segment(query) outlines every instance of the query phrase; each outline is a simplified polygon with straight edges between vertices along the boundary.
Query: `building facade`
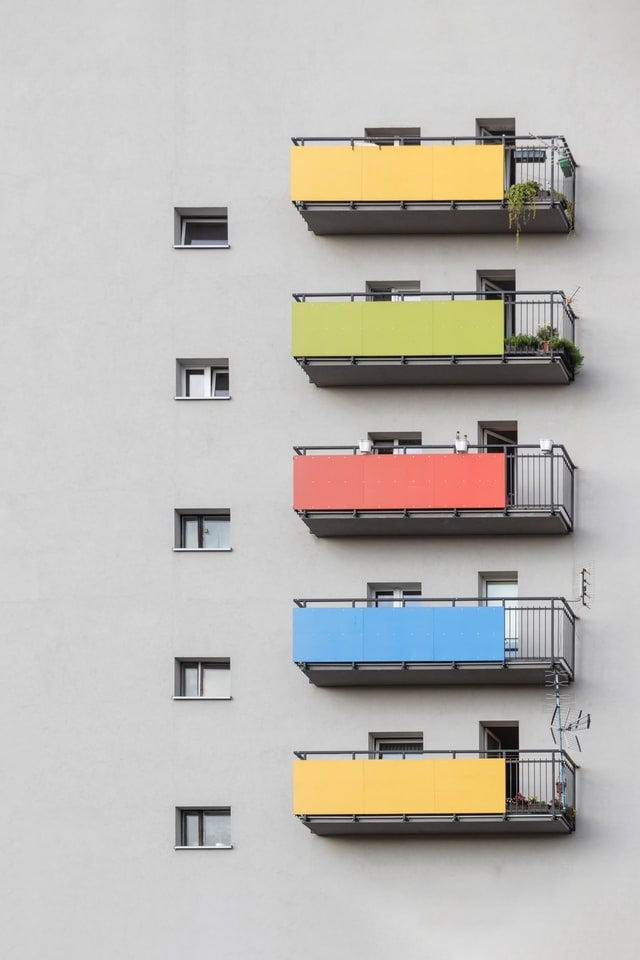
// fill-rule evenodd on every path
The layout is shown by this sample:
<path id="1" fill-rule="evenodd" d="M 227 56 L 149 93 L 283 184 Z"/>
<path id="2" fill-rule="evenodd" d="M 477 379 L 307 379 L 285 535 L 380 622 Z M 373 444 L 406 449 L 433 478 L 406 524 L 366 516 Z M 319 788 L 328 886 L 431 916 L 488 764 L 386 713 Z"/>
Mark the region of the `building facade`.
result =
<path id="1" fill-rule="evenodd" d="M 637 91 L 638 13 L 629 3 L 584 14 L 581 5 L 443 4 L 340 4 L 102 3 L 84 8 L 65 0 L 54 8 L 16 7 L 5 15 L 3 70 L 7 137 L 3 166 L 3 508 L 4 954 L 7 958 L 224 957 L 506 958 L 561 954 L 569 958 L 636 957 L 635 670 L 637 495 L 635 321 L 623 305 L 635 265 L 634 203 L 620 167 L 638 142 L 630 113 Z M 563 759 L 551 734 L 554 704 L 549 675 L 558 675 L 564 708 L 593 714 L 593 727 Z"/>

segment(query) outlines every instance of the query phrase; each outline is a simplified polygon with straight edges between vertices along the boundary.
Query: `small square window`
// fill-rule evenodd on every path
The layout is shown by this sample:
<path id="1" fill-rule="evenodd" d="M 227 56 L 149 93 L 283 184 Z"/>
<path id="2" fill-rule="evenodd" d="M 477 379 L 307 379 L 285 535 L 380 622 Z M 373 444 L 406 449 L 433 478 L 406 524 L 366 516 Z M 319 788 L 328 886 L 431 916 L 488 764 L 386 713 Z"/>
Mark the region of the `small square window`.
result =
<path id="1" fill-rule="evenodd" d="M 409 755 L 414 758 L 421 756 L 424 750 L 424 744 L 423 735 L 419 733 L 397 734 L 393 733 L 387 734 L 370 734 L 370 751 L 376 759 L 404 759 Z"/>
<path id="2" fill-rule="evenodd" d="M 178 359 L 176 367 L 176 399 L 204 400 L 217 399 L 230 399 L 230 386 L 228 358 L 217 359 L 198 360 Z"/>
<path id="3" fill-rule="evenodd" d="M 203 512 L 194 512 L 186 510 L 177 510 L 176 515 L 176 536 L 175 549 L 196 551 L 201 550 L 205 551 L 230 550 L 230 510 L 215 510 Z"/>
<path id="4" fill-rule="evenodd" d="M 230 699 L 230 659 L 197 659 L 185 658 L 176 660 L 175 681 L 175 699 Z"/>
<path id="5" fill-rule="evenodd" d="M 231 848 L 231 812 L 229 807 L 224 808 L 178 808 L 176 812 L 176 846 L 180 848 L 190 848 L 227 849 Z"/>
<path id="6" fill-rule="evenodd" d="M 179 207 L 174 209 L 174 246 L 178 248 L 229 248 L 228 235 L 228 213 L 226 207 Z"/>

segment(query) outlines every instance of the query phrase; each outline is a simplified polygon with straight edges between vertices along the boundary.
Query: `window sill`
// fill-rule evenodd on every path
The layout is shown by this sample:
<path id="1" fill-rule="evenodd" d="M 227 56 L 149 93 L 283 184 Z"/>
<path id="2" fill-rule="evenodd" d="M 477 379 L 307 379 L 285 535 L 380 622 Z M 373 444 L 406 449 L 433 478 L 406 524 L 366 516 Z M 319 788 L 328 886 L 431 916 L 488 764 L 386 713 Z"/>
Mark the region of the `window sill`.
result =
<path id="1" fill-rule="evenodd" d="M 232 552 L 232 547 L 224 548 L 177 548 L 173 547 L 173 552 L 190 552 L 195 553 L 218 552 Z"/>
<path id="2" fill-rule="evenodd" d="M 233 849 L 233 845 L 197 846 L 181 846 L 177 845 L 173 847 L 176 850 L 229 850 Z"/>
<path id="3" fill-rule="evenodd" d="M 172 249 L 179 250 L 186 249 L 186 250 L 209 249 L 230 249 L 230 244 L 225 244 L 174 244 Z"/>
<path id="4" fill-rule="evenodd" d="M 231 696 L 207 697 L 203 696 L 198 697 L 194 696 L 180 696 L 174 695 L 173 700 L 197 701 L 201 701 L 203 700 L 208 701 L 223 700 L 225 701 L 233 699 Z"/>
<path id="5" fill-rule="evenodd" d="M 197 397 L 175 396 L 173 400 L 190 401 L 227 401 L 231 399 L 231 395 L 223 397 Z"/>

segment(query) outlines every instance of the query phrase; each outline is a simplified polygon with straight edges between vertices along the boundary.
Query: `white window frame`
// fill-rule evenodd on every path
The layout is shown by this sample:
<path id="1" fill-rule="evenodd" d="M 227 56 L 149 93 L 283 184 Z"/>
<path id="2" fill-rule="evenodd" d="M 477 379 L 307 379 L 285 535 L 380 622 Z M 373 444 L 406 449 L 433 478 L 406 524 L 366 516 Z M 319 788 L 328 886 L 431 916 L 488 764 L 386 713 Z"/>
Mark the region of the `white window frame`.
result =
<path id="1" fill-rule="evenodd" d="M 202 692 L 195 696 L 183 694 L 183 670 L 185 666 L 196 666 L 198 670 L 198 677 L 197 684 L 200 691 L 204 690 L 204 669 L 211 669 L 227 670 L 228 674 L 228 687 L 230 692 L 231 687 L 230 658 L 191 658 L 176 658 L 175 667 L 174 700 L 201 700 L 205 701 L 216 700 L 232 700 L 231 693 L 218 696 L 206 696 Z"/>
<path id="2" fill-rule="evenodd" d="M 179 247 L 187 249 L 192 249 L 228 248 L 228 215 L 222 216 L 198 216 L 182 215 L 180 223 L 180 242 Z M 186 239 L 187 225 L 190 223 L 203 223 L 224 224 L 227 229 L 227 239 L 223 242 L 192 244 L 186 244 Z"/>
<path id="3" fill-rule="evenodd" d="M 231 399 L 230 388 L 230 381 L 228 390 L 225 395 L 215 396 L 216 384 L 219 373 L 229 375 L 229 366 L 221 364 L 211 365 L 192 363 L 188 364 L 180 364 L 180 383 L 181 395 L 175 398 L 182 400 L 227 400 Z M 203 370 L 205 385 L 205 396 L 201 397 L 192 397 L 187 395 L 187 381 L 188 375 L 190 372 Z"/>
<path id="4" fill-rule="evenodd" d="M 384 608 L 401 608 L 406 606 L 405 598 L 418 597 L 422 597 L 422 591 L 402 588 L 391 588 L 387 589 L 376 589 L 373 593 L 374 606 L 380 606 Z M 379 604 L 377 601 L 382 598 L 388 598 L 390 602 Z M 409 604 L 411 608 L 415 604 Z"/>
<path id="5" fill-rule="evenodd" d="M 422 439 L 421 434 L 413 437 L 400 437 L 386 436 L 383 434 L 370 433 L 369 438 L 372 443 L 372 453 L 379 455 L 411 455 L 415 453 L 421 453 Z M 415 450 L 405 449 L 405 448 L 417 447 Z"/>

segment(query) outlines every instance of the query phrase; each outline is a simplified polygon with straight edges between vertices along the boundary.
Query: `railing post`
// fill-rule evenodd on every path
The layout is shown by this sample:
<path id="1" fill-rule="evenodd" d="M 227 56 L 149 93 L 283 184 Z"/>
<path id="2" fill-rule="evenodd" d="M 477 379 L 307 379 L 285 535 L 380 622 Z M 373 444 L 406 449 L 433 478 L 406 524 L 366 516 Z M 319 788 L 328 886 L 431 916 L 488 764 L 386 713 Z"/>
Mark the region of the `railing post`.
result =
<path id="1" fill-rule="evenodd" d="M 550 459 L 550 511 L 551 515 L 555 515 L 555 506 L 554 499 L 555 501 L 554 480 L 554 470 L 555 452 L 553 448 L 552 449 Z"/>
<path id="2" fill-rule="evenodd" d="M 554 206 L 556 205 L 555 198 L 554 182 L 555 152 L 555 138 L 552 142 L 550 150 L 551 154 L 551 174 L 550 179 L 551 201 L 551 205 Z"/>
<path id="3" fill-rule="evenodd" d="M 555 602 L 554 598 L 551 598 L 551 660 L 552 664 L 555 663 Z"/>

